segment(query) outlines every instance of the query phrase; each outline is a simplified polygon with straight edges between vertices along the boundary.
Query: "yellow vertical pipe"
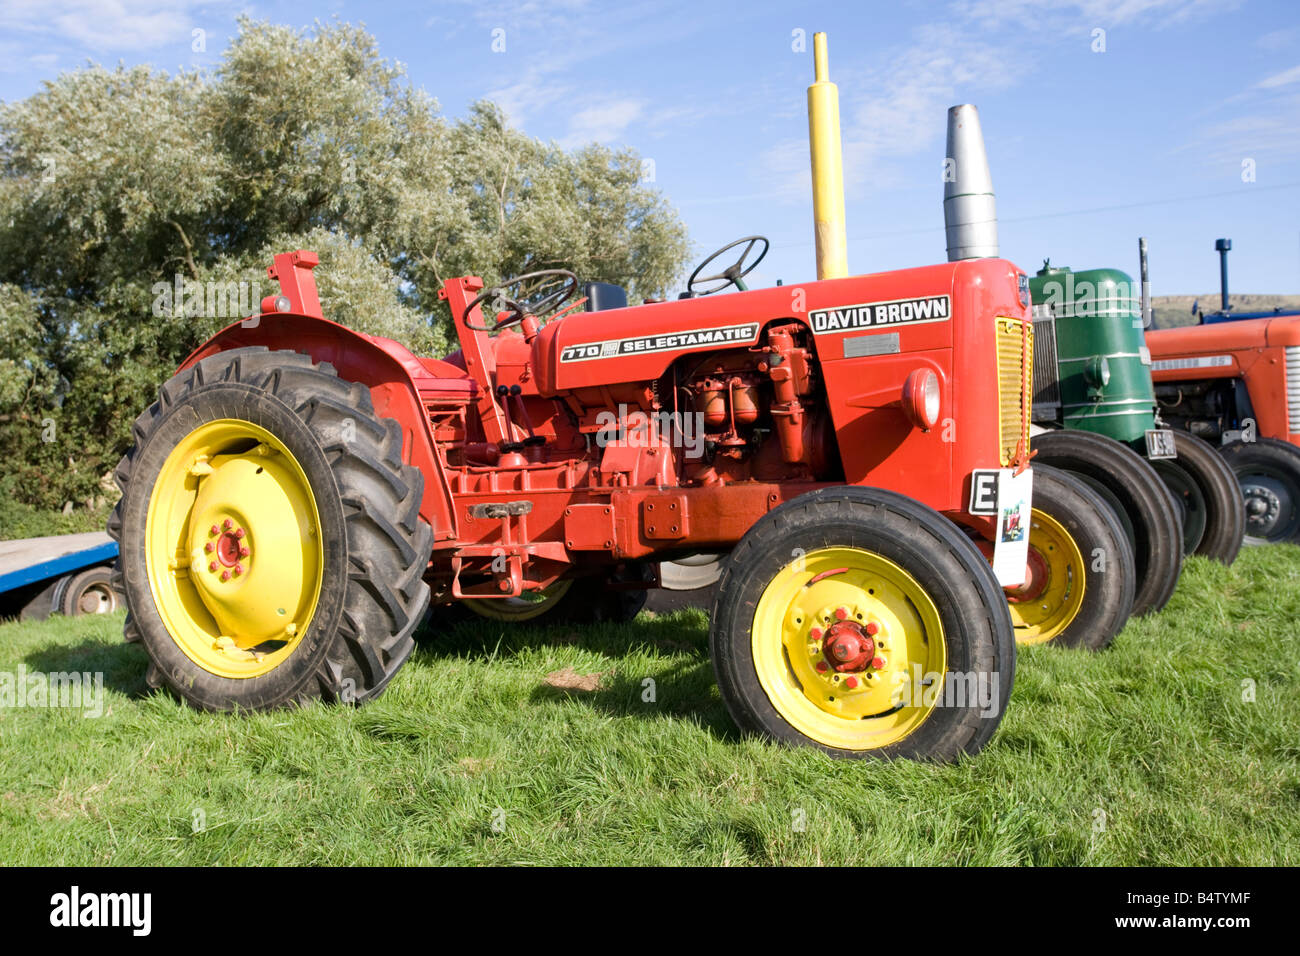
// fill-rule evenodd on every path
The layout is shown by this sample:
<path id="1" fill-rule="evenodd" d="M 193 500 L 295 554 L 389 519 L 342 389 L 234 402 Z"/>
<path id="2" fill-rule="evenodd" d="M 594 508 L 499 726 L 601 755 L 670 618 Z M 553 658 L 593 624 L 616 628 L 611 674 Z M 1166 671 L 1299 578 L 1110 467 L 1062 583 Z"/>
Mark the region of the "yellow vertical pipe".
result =
<path id="1" fill-rule="evenodd" d="M 841 138 L 837 86 L 828 79 L 827 39 L 824 31 L 814 34 L 815 81 L 808 89 L 809 140 L 810 146 L 817 271 L 818 279 L 848 277 Z"/>

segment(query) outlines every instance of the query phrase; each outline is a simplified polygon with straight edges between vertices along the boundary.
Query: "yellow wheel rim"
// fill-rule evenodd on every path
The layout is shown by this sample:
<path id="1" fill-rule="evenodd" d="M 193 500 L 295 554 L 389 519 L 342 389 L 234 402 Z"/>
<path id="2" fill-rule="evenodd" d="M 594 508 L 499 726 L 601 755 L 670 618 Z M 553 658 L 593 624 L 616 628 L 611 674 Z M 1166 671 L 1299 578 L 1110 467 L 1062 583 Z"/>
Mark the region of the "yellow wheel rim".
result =
<path id="1" fill-rule="evenodd" d="M 148 577 L 156 605 L 171 637 L 189 658 L 211 674 L 229 678 L 250 678 L 264 675 L 286 660 L 298 646 L 311 623 L 321 590 L 323 559 L 318 511 L 305 472 L 282 442 L 264 428 L 243 420 L 223 419 L 201 425 L 178 443 L 165 461 L 151 494 L 146 525 L 146 558 Z"/>
<path id="2" fill-rule="evenodd" d="M 518 597 L 497 599 L 471 599 L 460 602 L 466 607 L 483 617 L 495 620 L 521 622 L 536 618 L 549 611 L 569 591 L 573 580 L 561 580 L 537 592 L 527 593 Z"/>
<path id="3" fill-rule="evenodd" d="M 1017 642 L 1023 644 L 1036 644 L 1049 642 L 1062 634 L 1079 613 L 1084 601 L 1086 569 L 1082 553 L 1074 539 L 1058 521 L 1038 509 L 1033 509 L 1029 545 L 1029 579 L 1022 589 L 1008 589 L 1008 600 Z"/>
<path id="4" fill-rule="evenodd" d="M 924 588 L 897 564 L 872 552 L 850 547 L 833 547 L 810 552 L 783 568 L 766 587 L 755 610 L 751 639 L 758 682 L 781 717 L 804 735 L 828 747 L 860 751 L 886 747 L 912 734 L 942 701 L 947 667 L 945 638 L 937 609 Z M 836 658 L 833 648 L 849 646 L 848 658 Z"/>

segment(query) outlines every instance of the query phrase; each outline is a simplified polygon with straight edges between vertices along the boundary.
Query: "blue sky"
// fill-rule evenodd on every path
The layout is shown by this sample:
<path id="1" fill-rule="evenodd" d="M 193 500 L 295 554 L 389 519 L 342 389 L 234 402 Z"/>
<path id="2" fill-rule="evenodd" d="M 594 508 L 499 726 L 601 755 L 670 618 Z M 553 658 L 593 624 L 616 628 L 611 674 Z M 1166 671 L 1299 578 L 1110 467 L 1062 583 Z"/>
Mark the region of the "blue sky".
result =
<path id="1" fill-rule="evenodd" d="M 386 57 L 405 63 L 412 81 L 437 97 L 447 117 L 461 116 L 475 98 L 495 98 L 529 134 L 571 145 L 591 140 L 633 146 L 654 163 L 655 183 L 678 208 L 701 255 L 743 234 L 764 233 L 774 246 L 755 277 L 760 285 L 814 276 L 805 105 L 814 30 L 829 32 L 831 77 L 839 84 L 844 137 L 850 268 L 867 273 L 943 260 L 941 181 L 946 107 L 968 101 L 980 107 L 999 204 L 1002 254 L 1033 272 L 1045 256 L 1078 269 L 1111 265 L 1135 272 L 1137 236 L 1150 237 L 1154 293 L 1202 293 L 1217 289 L 1216 236 L 1233 238 L 1232 283 L 1235 292 L 1300 293 L 1300 5 L 1293 0 L 971 0 L 832 3 L 562 0 L 489 0 L 424 3 L 136 2 L 132 0 L 7 0 L 0 12 L 0 100 L 29 96 L 43 81 L 87 61 L 147 63 L 166 70 L 215 64 L 240 14 L 306 27 L 315 16 L 366 23 Z M 194 29 L 206 30 L 207 51 L 191 52 Z M 1242 181 L 1246 161 L 1253 161 L 1254 182 Z M 798 31 L 805 31 L 807 52 L 797 51 Z"/>

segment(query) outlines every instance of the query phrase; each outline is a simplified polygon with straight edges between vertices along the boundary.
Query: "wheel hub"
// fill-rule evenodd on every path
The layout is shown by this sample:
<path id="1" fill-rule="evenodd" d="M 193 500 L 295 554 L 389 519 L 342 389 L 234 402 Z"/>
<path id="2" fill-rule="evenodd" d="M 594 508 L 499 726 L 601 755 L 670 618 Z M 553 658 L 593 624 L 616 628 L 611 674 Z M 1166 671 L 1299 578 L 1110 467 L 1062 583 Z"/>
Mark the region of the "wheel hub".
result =
<path id="1" fill-rule="evenodd" d="M 808 651 L 817 674 L 832 685 L 852 690 L 864 685 L 858 674 L 872 681 L 887 665 L 887 659 L 879 653 L 885 648 L 882 622 L 866 619 L 867 615 L 860 609 L 839 605 L 824 608 L 814 617 L 824 625 L 811 627 L 808 632 Z"/>
<path id="2" fill-rule="evenodd" d="M 1277 524 L 1282 514 L 1282 502 L 1280 496 L 1272 489 L 1265 485 L 1253 483 L 1243 488 L 1245 502 L 1247 523 L 1252 532 L 1262 537 Z"/>
<path id="3" fill-rule="evenodd" d="M 1009 602 L 1016 603 L 1035 601 L 1043 594 L 1050 580 L 1050 575 L 1047 562 L 1041 553 L 1031 545 L 1028 549 L 1024 582 L 1020 585 L 1004 588 Z"/>

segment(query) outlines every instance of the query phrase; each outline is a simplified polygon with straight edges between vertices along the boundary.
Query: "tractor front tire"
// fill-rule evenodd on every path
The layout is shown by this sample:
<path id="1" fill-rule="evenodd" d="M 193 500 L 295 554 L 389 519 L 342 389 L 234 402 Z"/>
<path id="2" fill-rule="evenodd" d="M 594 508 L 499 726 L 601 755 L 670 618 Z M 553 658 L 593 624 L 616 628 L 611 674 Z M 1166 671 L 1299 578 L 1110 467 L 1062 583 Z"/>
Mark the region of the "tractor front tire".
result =
<path id="1" fill-rule="evenodd" d="M 424 476 L 402 461 L 402 435 L 398 422 L 376 416 L 368 387 L 340 380 L 332 367 L 295 352 L 246 347 L 207 357 L 163 384 L 157 401 L 134 424 L 134 444 L 114 472 L 123 494 L 109 521 L 109 532 L 121 545 L 114 584 L 127 596 L 126 640 L 142 644 L 150 659 L 148 683 L 168 687 L 192 706 L 207 710 L 261 710 L 325 699 L 359 704 L 380 694 L 413 650 L 412 634 L 428 606 L 429 590 L 423 579 L 431 552 L 432 530 L 419 516 Z"/>
<path id="2" fill-rule="evenodd" d="M 836 757 L 907 758 L 946 761 L 977 752 L 992 736 L 1004 711 L 1014 677 L 1015 647 L 1005 598 L 980 550 L 951 522 L 921 503 L 888 491 L 850 486 L 811 491 L 771 511 L 748 531 L 726 561 L 711 612 L 710 648 L 721 697 L 740 730 L 790 744 L 816 747 Z"/>
<path id="3" fill-rule="evenodd" d="M 1175 500 L 1184 528 L 1191 532 L 1185 542 L 1185 553 L 1201 555 L 1229 565 L 1234 561 L 1243 543 L 1246 515 L 1241 488 L 1230 466 L 1207 442 L 1187 432 L 1174 431 L 1177 458 L 1153 460 L 1152 464 Z"/>
<path id="4" fill-rule="evenodd" d="M 1131 612 L 1136 578 L 1134 557 L 1119 520 L 1107 502 L 1075 475 L 1047 466 L 1036 466 L 1033 473 L 1032 508 L 1029 547 L 1029 574 L 1024 585 L 1005 589 L 1018 643 L 1027 644 L 1052 643 L 1059 646 L 1097 650 L 1107 646 L 1122 629 Z"/>
<path id="5" fill-rule="evenodd" d="M 1220 452 L 1235 474 L 1244 498 L 1246 527 L 1244 543 L 1254 545 L 1279 542 L 1300 543 L 1300 449 L 1288 442 L 1266 438 L 1248 442 L 1235 441 L 1222 447 Z"/>
<path id="6" fill-rule="evenodd" d="M 1177 513 L 1162 486 L 1161 477 L 1147 461 L 1123 443 L 1102 435 L 1084 431 L 1064 429 L 1050 431 L 1032 438 L 1032 447 L 1037 453 L 1033 464 L 1051 466 L 1072 473 L 1108 501 L 1120 519 L 1134 554 L 1137 578 L 1132 614 L 1141 615 L 1162 609 L 1175 591 L 1182 565 L 1183 537 Z"/>

